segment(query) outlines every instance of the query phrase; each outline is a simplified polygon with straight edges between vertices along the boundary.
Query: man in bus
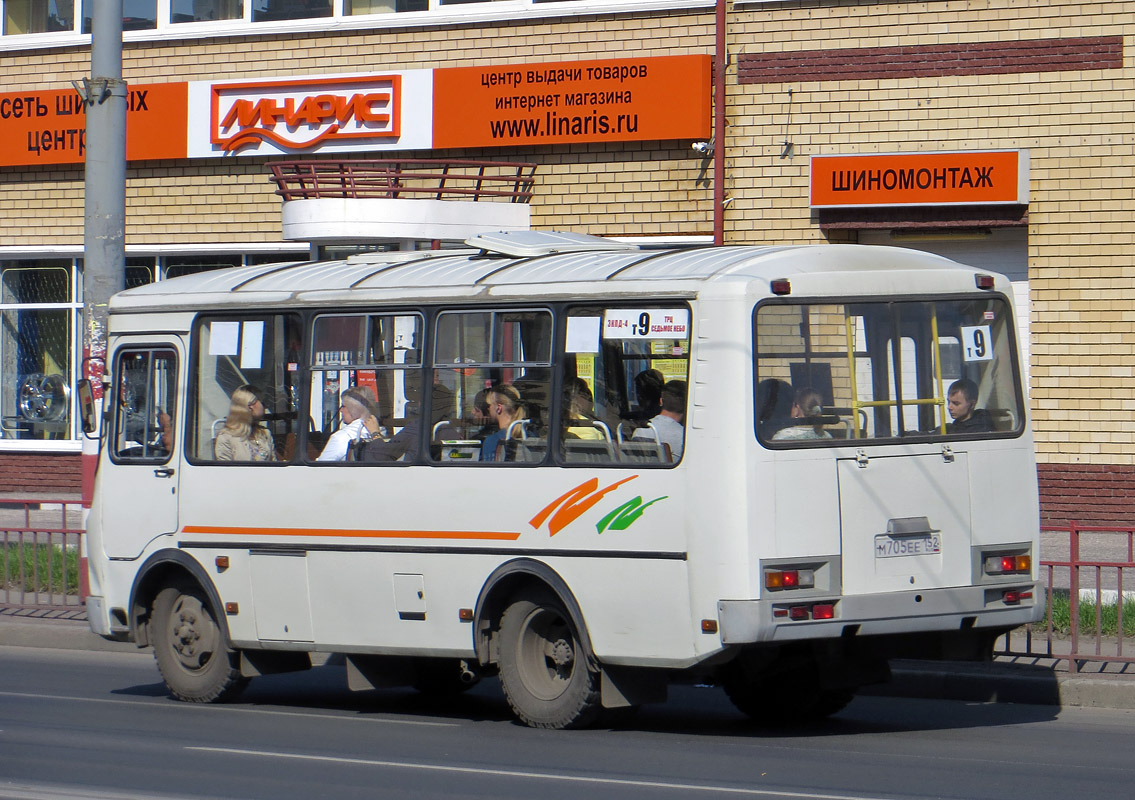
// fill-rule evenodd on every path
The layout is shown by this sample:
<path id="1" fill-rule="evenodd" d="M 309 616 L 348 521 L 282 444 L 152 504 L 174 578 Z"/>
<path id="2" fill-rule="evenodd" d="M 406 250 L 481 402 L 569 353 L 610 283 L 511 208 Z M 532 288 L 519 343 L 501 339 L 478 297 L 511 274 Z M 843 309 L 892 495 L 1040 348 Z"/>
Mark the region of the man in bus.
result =
<path id="1" fill-rule="evenodd" d="M 367 396 L 366 390 L 356 385 L 342 392 L 340 412 L 341 427 L 330 436 L 317 461 L 345 461 L 351 444 L 356 441 L 369 439 L 381 432 L 381 426 L 373 410 L 373 400 Z"/>
<path id="2" fill-rule="evenodd" d="M 947 433 L 956 434 L 989 432 L 993 430 L 992 419 L 987 410 L 976 408 L 978 396 L 978 387 L 974 381 L 963 378 L 951 383 L 947 395 L 947 408 L 954 421 L 947 425 Z"/>
<path id="3" fill-rule="evenodd" d="M 659 443 L 666 445 L 669 449 L 671 462 L 680 460 L 684 446 L 684 428 L 683 421 L 686 403 L 687 385 L 683 380 L 672 380 L 664 384 L 660 397 L 661 409 L 658 414 L 649 420 L 649 427 L 637 429 L 631 439 L 641 441 L 654 441 L 656 436 Z"/>

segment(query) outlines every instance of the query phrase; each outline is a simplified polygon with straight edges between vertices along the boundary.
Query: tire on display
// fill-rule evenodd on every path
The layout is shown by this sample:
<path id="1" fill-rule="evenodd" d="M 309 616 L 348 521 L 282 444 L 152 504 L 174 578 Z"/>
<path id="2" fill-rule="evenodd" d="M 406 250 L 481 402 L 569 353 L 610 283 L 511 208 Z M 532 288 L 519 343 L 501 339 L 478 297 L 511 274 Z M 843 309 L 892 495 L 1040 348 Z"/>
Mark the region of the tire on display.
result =
<path id="1" fill-rule="evenodd" d="M 179 700 L 204 703 L 225 701 L 236 697 L 247 685 L 248 679 L 241 676 L 235 652 L 228 648 L 204 593 L 196 584 L 178 583 L 162 589 L 155 599 L 151 622 L 151 637 L 158 669 L 171 693 Z"/>
<path id="2" fill-rule="evenodd" d="M 589 667 L 573 622 L 560 600 L 546 591 L 513 600 L 501 617 L 499 669 L 501 684 L 509 704 L 518 719 L 531 727 L 555 729 L 582 728 L 594 722 L 602 711 L 599 686 L 599 674 Z"/>

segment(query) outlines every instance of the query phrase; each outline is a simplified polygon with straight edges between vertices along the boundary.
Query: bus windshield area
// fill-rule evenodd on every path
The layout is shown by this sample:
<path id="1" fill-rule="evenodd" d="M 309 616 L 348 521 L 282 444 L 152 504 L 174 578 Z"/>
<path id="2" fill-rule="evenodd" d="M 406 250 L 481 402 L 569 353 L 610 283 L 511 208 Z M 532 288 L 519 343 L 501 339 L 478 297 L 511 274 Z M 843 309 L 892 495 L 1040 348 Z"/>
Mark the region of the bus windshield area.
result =
<path id="1" fill-rule="evenodd" d="M 836 446 L 843 440 L 1019 435 L 1022 428 L 1023 412 L 1010 306 L 1001 296 L 988 296 L 928 301 L 888 301 L 795 303 L 772 301 L 758 306 L 754 318 L 756 432 L 762 443 L 773 446 Z"/>

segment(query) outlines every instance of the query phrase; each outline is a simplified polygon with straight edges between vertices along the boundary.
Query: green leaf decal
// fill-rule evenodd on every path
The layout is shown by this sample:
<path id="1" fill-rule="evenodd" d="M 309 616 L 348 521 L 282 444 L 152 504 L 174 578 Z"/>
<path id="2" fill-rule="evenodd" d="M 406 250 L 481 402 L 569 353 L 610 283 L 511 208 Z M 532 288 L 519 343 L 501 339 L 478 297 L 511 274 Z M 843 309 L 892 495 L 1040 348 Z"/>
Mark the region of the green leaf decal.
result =
<path id="1" fill-rule="evenodd" d="M 663 496 L 647 502 L 643 503 L 641 496 L 636 497 L 618 507 L 601 519 L 596 525 L 596 529 L 600 534 L 609 529 L 614 530 L 625 530 L 642 516 L 643 512 L 651 505 L 661 500 L 667 499 L 669 496 Z"/>

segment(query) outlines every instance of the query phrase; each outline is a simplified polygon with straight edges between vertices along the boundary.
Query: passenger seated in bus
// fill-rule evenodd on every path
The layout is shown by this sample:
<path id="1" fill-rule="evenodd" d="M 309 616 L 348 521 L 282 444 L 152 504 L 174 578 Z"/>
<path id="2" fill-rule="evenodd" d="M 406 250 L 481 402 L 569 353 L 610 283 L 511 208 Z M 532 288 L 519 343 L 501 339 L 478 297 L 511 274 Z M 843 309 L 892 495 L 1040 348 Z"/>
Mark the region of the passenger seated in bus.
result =
<path id="1" fill-rule="evenodd" d="M 382 427 L 375 412 L 374 399 L 369 390 L 353 385 L 342 393 L 340 411 L 341 424 L 339 429 L 332 434 L 316 460 L 321 461 L 346 461 L 352 442 L 369 439 L 382 433 Z"/>
<path id="2" fill-rule="evenodd" d="M 375 437 L 358 443 L 356 460 L 369 462 L 389 462 L 413 460 L 418 452 L 421 435 L 422 413 L 422 400 L 420 382 L 416 374 L 407 374 L 405 388 L 407 401 L 404 408 L 404 417 L 401 429 L 389 438 Z M 454 393 L 449 387 L 435 382 L 433 386 L 432 423 L 436 424 L 448 418 L 449 411 L 453 406 Z"/>
<path id="3" fill-rule="evenodd" d="M 771 439 L 781 429 L 792 424 L 792 409 L 794 405 L 794 395 L 791 385 L 783 380 L 768 378 L 759 382 L 756 395 L 757 405 L 758 433 L 762 439 Z"/>
<path id="4" fill-rule="evenodd" d="M 234 390 L 230 400 L 230 409 L 223 428 L 218 434 L 214 446 L 215 458 L 220 461 L 277 461 L 272 434 L 262 423 L 266 410 L 255 387 L 245 384 Z"/>
<path id="5" fill-rule="evenodd" d="M 665 382 L 665 377 L 658 369 L 647 369 L 637 374 L 633 381 L 638 406 L 620 415 L 621 419 L 644 422 L 649 420 L 661 413 L 661 395 Z"/>
<path id="6" fill-rule="evenodd" d="M 605 438 L 603 434 L 595 424 L 593 395 L 585 380 L 577 375 L 568 379 L 565 391 L 564 404 L 565 438 L 592 440 L 601 440 Z"/>
<path id="7" fill-rule="evenodd" d="M 498 428 L 490 414 L 488 398 L 490 389 L 482 389 L 476 393 L 470 408 L 467 426 L 470 439 L 483 440 Z"/>
<path id="8" fill-rule="evenodd" d="M 631 439 L 637 441 L 654 441 L 655 439 L 669 448 L 671 462 L 679 461 L 684 448 L 684 429 L 683 420 L 686 406 L 687 384 L 681 380 L 672 380 L 664 384 L 660 397 L 661 407 L 660 413 L 648 421 L 650 426 L 636 430 Z"/>
<path id="9" fill-rule="evenodd" d="M 963 377 L 951 384 L 947 393 L 947 408 L 954 422 L 947 424 L 947 433 L 956 434 L 990 432 L 994 430 L 992 418 L 986 409 L 977 409 L 978 387 L 974 381 Z"/>
<path id="10" fill-rule="evenodd" d="M 525 420 L 525 409 L 520 394 L 512 384 L 498 384 L 491 389 L 488 396 L 490 417 L 496 425 L 496 429 L 486 437 L 482 445 L 481 461 L 494 461 L 498 459 L 498 446 L 503 444 L 513 422 Z M 513 436 L 519 436 L 519 426 L 513 429 Z M 500 460 L 505 460 L 502 452 Z"/>
<path id="11" fill-rule="evenodd" d="M 803 387 L 797 391 L 795 396 L 790 414 L 793 422 L 777 431 L 772 438 L 778 440 L 831 439 L 831 434 L 823 428 L 823 424 L 819 419 L 822 413 L 822 396 L 820 392 L 810 387 Z"/>

